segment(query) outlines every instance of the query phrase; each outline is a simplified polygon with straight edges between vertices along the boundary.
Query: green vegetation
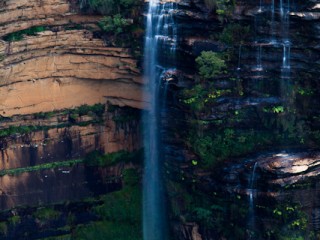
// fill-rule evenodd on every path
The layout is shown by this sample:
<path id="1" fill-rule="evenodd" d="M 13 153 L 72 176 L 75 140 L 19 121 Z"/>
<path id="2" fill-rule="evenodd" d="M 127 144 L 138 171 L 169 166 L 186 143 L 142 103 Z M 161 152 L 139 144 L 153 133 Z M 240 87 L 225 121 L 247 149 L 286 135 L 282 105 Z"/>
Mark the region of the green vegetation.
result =
<path id="1" fill-rule="evenodd" d="M 109 14 L 115 11 L 116 7 L 117 7 L 116 4 L 115 0 L 88 0 L 88 4 L 90 8 L 103 14 Z"/>
<path id="2" fill-rule="evenodd" d="M 135 240 L 142 240 L 142 233 L 141 216 L 142 210 L 141 206 L 142 202 L 142 194 L 138 183 L 140 182 L 140 175 L 135 169 L 129 169 L 124 171 L 124 188 L 120 191 L 108 194 L 102 197 L 103 204 L 94 208 L 96 214 L 101 217 L 102 221 L 89 224 L 90 225 L 77 226 L 75 234 L 75 239 L 89 239 L 102 240 L 107 239 L 128 240 L 126 239 Z"/>
<path id="3" fill-rule="evenodd" d="M 21 217 L 17 215 L 15 215 L 10 218 L 8 220 L 10 224 L 15 225 L 19 224 L 21 221 Z"/>
<path id="4" fill-rule="evenodd" d="M 72 239 L 71 234 L 65 234 L 67 235 L 57 236 L 55 237 L 41 238 L 41 240 L 72 240 L 73 238 Z"/>
<path id="5" fill-rule="evenodd" d="M 46 30 L 46 28 L 42 26 L 36 26 L 29 28 L 30 29 L 22 30 L 17 32 L 11 33 L 5 36 L 4 39 L 6 41 L 18 41 L 22 40 L 24 35 L 33 36 L 40 32 L 42 32 Z"/>
<path id="6" fill-rule="evenodd" d="M 123 181 L 126 186 L 133 187 L 138 185 L 140 181 L 140 175 L 137 171 L 137 170 L 132 168 L 130 169 L 126 169 L 123 174 Z"/>
<path id="7" fill-rule="evenodd" d="M 86 105 L 82 105 L 77 108 L 65 111 L 65 114 L 69 114 L 69 122 L 56 125 L 57 126 L 43 126 L 39 125 L 17 126 L 10 126 L 4 129 L 0 129 L 0 137 L 6 137 L 18 134 L 22 135 L 37 131 L 47 130 L 51 128 L 58 128 L 65 127 L 70 125 L 75 124 L 82 126 L 86 126 L 90 124 L 100 123 L 102 120 L 103 114 L 105 111 L 105 104 L 96 104 L 91 106 Z M 34 119 L 48 119 L 52 118 L 56 114 L 59 112 L 42 112 L 34 114 Z M 88 115 L 94 118 L 90 121 L 82 122 L 77 122 L 78 117 Z"/>
<path id="8" fill-rule="evenodd" d="M 84 160 L 80 159 L 75 159 L 77 160 L 73 160 L 58 162 L 47 163 L 23 168 L 8 169 L 2 170 L 0 172 L 0 176 L 9 175 L 17 175 L 26 172 L 38 171 L 40 170 L 56 168 L 61 167 L 70 167 L 74 165 L 79 164 L 84 162 Z"/>
<path id="9" fill-rule="evenodd" d="M 224 130 L 217 131 L 213 133 L 207 133 L 203 136 L 199 136 L 198 134 L 194 133 L 190 133 L 189 138 L 189 143 L 192 148 L 199 156 L 202 162 L 202 167 L 208 168 L 212 168 L 218 163 L 230 157 L 234 157 L 249 153 L 253 151 L 259 147 L 262 147 L 270 142 L 272 138 L 272 134 L 265 132 L 250 130 L 246 131 L 229 128 L 225 128 Z"/>
<path id="10" fill-rule="evenodd" d="M 209 79 L 213 78 L 222 73 L 222 70 L 226 68 L 226 64 L 225 62 L 219 54 L 211 51 L 203 51 L 200 56 L 196 58 L 196 62 L 198 66 L 200 76 L 205 79 Z"/>
<path id="11" fill-rule="evenodd" d="M 216 10 L 216 13 L 222 17 L 226 17 L 231 15 L 233 9 L 235 4 L 235 0 L 204 0 L 204 2 L 206 6 L 209 10 Z M 223 18 L 220 19 L 223 20 Z"/>
<path id="12" fill-rule="evenodd" d="M 115 223 L 117 222 L 120 223 L 122 222 L 130 224 L 139 226 L 141 213 L 140 214 L 141 208 L 140 204 L 141 196 L 141 190 L 128 185 L 120 191 L 112 193 L 104 197 L 104 204 L 95 208 L 95 212 L 100 216 L 103 216 L 104 219 Z"/>
<path id="13" fill-rule="evenodd" d="M 53 117 L 54 116 L 54 112 L 38 112 L 40 113 L 35 113 L 34 115 L 35 119 L 49 119 Z"/>
<path id="14" fill-rule="evenodd" d="M 108 15 L 112 14 L 113 13 L 122 13 L 126 12 L 136 4 L 139 2 L 136 0 L 80 0 L 80 4 L 84 10 L 86 7 L 87 9 L 95 11 L 101 14 Z"/>
<path id="15" fill-rule="evenodd" d="M 10 126 L 9 128 L 3 129 L 0 130 L 0 137 L 5 137 L 10 136 L 16 134 L 26 134 L 35 131 L 40 130 L 38 129 L 43 127 L 37 126 L 32 125 L 30 126 Z"/>
<path id="16" fill-rule="evenodd" d="M 89 105 L 85 104 L 73 109 L 69 109 L 64 111 L 63 113 L 66 114 L 72 115 L 76 117 L 87 115 L 92 116 L 102 117 L 104 112 L 105 112 L 105 105 L 100 103 L 97 104 L 91 105 Z M 60 112 L 38 112 L 40 113 L 35 113 L 34 116 L 37 119 L 48 119 L 59 113 Z"/>
<path id="17" fill-rule="evenodd" d="M 80 202 L 72 202 L 58 203 L 54 206 L 43 206 L 38 208 L 27 206 L 9 210 L 4 216 L 8 216 L 6 220 L 0 223 L 0 235 L 12 234 L 17 228 L 20 235 L 22 225 L 26 220 L 30 223 L 34 222 L 36 231 L 47 233 L 48 230 L 53 232 L 53 234 L 61 234 L 61 236 L 55 236 L 42 238 L 46 240 L 89 239 L 102 240 L 106 239 L 131 240 L 142 240 L 142 231 L 141 218 L 142 210 L 141 206 L 142 202 L 141 181 L 141 173 L 139 169 L 131 168 L 122 170 L 122 177 L 123 187 L 121 190 L 104 195 L 81 200 Z M 133 161 L 137 162 L 136 158 L 140 158 L 142 153 L 141 151 L 132 154 L 122 151 L 118 153 L 111 154 L 111 158 L 125 161 Z M 55 163 L 44 165 L 35 166 L 33 170 L 37 170 L 45 168 L 51 168 L 64 166 L 68 163 L 72 164 L 84 162 L 76 159 L 75 162 L 69 162 Z M 89 222 L 80 214 L 80 219 L 78 213 L 80 209 L 73 206 L 81 206 L 81 212 L 85 211 L 91 216 Z M 33 229 L 26 228 L 25 232 L 22 232 L 23 236 L 29 237 Z M 124 155 L 126 159 L 120 157 Z M 48 236 L 47 234 L 42 236 Z"/>
<path id="18" fill-rule="evenodd" d="M 142 238 L 138 228 L 129 224 L 123 223 L 122 222 L 120 226 L 119 223 L 110 222 L 106 221 L 101 221 L 103 222 L 96 222 L 89 225 L 81 226 L 77 227 L 76 233 L 73 239 L 82 240 L 86 240 L 90 239 L 101 240 L 111 239 L 122 240 L 141 240 Z"/>
<path id="19" fill-rule="evenodd" d="M 249 235 L 254 239 L 277 239 L 281 240 L 302 239 L 317 239 L 314 232 L 308 228 L 309 220 L 307 214 L 303 212 L 302 207 L 290 199 L 284 199 L 280 202 L 263 202 L 259 203 L 255 202 L 256 216 L 257 216 L 256 225 L 257 229 L 253 231 L 248 224 L 249 213 L 248 208 L 248 196 L 235 194 L 227 194 L 219 192 L 207 192 L 203 191 L 194 184 L 190 185 L 190 179 L 183 182 L 178 182 L 168 181 L 168 189 L 171 211 L 171 218 L 178 221 L 189 222 L 194 222 L 201 226 L 201 232 L 210 232 L 210 236 L 215 236 L 220 239 L 247 239 Z"/>
<path id="20" fill-rule="evenodd" d="M 6 222 L 0 222 L 0 234 L 5 235 L 6 235 L 8 231 L 8 227 Z"/>
<path id="21" fill-rule="evenodd" d="M 44 208 L 40 208 L 34 213 L 34 217 L 39 220 L 43 222 L 55 220 L 59 218 L 61 214 L 60 212 L 53 209 L 54 208 L 42 207 Z"/>
<path id="22" fill-rule="evenodd" d="M 140 110 L 129 107 L 120 107 L 115 105 L 111 105 L 109 104 L 107 109 L 108 113 L 112 113 L 113 114 L 112 119 L 117 125 L 121 125 L 136 121 L 140 119 L 141 115 L 141 114 Z"/>
<path id="23" fill-rule="evenodd" d="M 5 55 L 4 54 L 0 54 L 0 62 L 4 60 L 5 59 Z"/>
<path id="24" fill-rule="evenodd" d="M 123 32 L 124 32 L 125 28 L 129 25 L 129 22 L 119 14 L 117 14 L 112 17 L 110 16 L 105 16 L 98 24 L 103 31 L 114 34 L 115 36 Z"/>
<path id="25" fill-rule="evenodd" d="M 220 97 L 225 96 L 231 93 L 231 90 L 228 89 L 224 90 L 220 90 L 215 88 L 210 84 L 205 84 L 201 83 L 203 84 L 197 84 L 192 87 L 193 88 L 183 90 L 182 95 L 183 100 L 182 100 L 184 104 L 188 105 L 195 113 L 196 115 L 206 109 L 206 106 L 210 107 L 211 105 L 215 103 L 216 99 Z"/>
<path id="26" fill-rule="evenodd" d="M 84 162 L 86 166 L 108 166 L 116 164 L 120 162 L 132 162 L 139 163 L 143 157 L 143 151 L 141 150 L 132 152 L 124 151 L 123 150 L 117 152 L 104 154 L 98 151 L 94 151 L 88 154 L 85 158 Z"/>
<path id="27" fill-rule="evenodd" d="M 81 116 L 87 115 L 91 115 L 94 114 L 98 116 L 98 117 L 102 117 L 103 114 L 105 110 L 105 105 L 100 103 L 97 104 L 93 104 L 95 105 L 90 106 L 86 104 L 82 105 L 77 108 L 68 111 L 71 116 L 73 114 Z"/>
<path id="28" fill-rule="evenodd" d="M 240 45 L 244 43 L 250 36 L 250 27 L 248 26 L 243 26 L 239 24 L 228 24 L 223 30 L 223 31 L 220 36 L 219 39 L 226 44 L 231 45 Z"/>
<path id="29" fill-rule="evenodd" d="M 143 43 L 142 38 L 144 30 L 141 26 L 143 25 L 143 19 L 141 14 L 143 7 L 143 1 L 139 0 L 79 0 L 82 11 L 91 13 L 93 12 L 98 13 L 105 16 L 98 24 L 102 31 L 103 32 L 107 33 L 108 37 L 106 39 L 105 34 L 102 34 L 105 41 L 107 45 L 114 46 L 128 47 L 129 45 L 133 55 L 137 57 L 141 55 L 142 43 Z"/>

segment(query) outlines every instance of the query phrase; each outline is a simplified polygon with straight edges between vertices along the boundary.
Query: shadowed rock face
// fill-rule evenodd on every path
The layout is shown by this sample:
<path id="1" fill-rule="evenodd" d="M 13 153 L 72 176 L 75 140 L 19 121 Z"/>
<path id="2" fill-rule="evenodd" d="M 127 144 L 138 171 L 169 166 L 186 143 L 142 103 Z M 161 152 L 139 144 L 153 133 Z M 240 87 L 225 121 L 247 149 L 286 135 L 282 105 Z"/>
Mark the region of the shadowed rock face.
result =
<path id="1" fill-rule="evenodd" d="M 87 167 L 82 164 L 78 164 L 71 167 L 67 166 L 57 168 L 23 173 L 15 175 L 6 175 L 0 177 L 0 181 L 1 185 L 0 190 L 0 209 L 5 210 L 21 206 L 30 206 L 30 207 L 68 201 L 78 201 L 85 198 L 92 197 L 121 189 L 122 185 L 122 175 L 124 170 L 136 167 L 132 164 L 124 164 L 120 163 L 109 167 Z"/>
<path id="2" fill-rule="evenodd" d="M 164 137 L 168 164 L 176 165 L 169 168 L 171 178 L 188 189 L 195 186 L 195 193 L 213 200 L 209 203 L 223 206 L 223 229 L 232 224 L 235 218 L 239 218 L 240 228 L 246 231 L 246 218 L 241 218 L 241 210 L 248 210 L 250 194 L 256 205 L 256 218 L 263 219 L 257 223 L 273 229 L 286 224 L 275 221 L 273 210 L 282 207 L 286 204 L 298 204 L 304 212 L 308 214 L 308 227 L 319 230 L 319 193 L 318 188 L 320 155 L 318 150 L 319 144 L 313 134 L 319 130 L 319 111 L 319 40 L 318 1 L 294 1 L 290 14 L 290 26 L 288 33 L 291 49 L 290 68 L 290 76 L 283 75 L 284 48 L 281 29 L 281 19 L 279 11 L 275 13 L 274 28 L 271 29 L 271 14 L 270 9 L 272 1 L 261 1 L 264 5 L 260 13 L 259 8 L 259 1 L 236 1 L 236 5 L 229 19 L 220 22 L 214 10 L 210 11 L 204 5 L 204 1 L 190 0 L 181 0 L 175 13 L 179 36 L 179 43 L 177 48 L 179 63 L 176 70 L 168 73 L 168 79 L 164 79 L 175 86 L 170 89 L 175 97 L 182 88 L 190 88 L 198 84 L 193 76 L 197 71 L 194 59 L 203 51 L 223 52 L 228 49 L 230 54 L 228 76 L 221 76 L 208 80 L 214 83 L 214 89 L 235 91 L 241 89 L 240 93 L 233 93 L 217 97 L 212 104 L 200 112 L 180 103 L 185 99 L 174 98 L 169 107 L 168 115 L 164 121 L 168 121 L 172 131 Z M 241 159 L 225 158 L 208 170 L 203 170 L 201 164 L 207 161 L 206 157 L 193 155 L 190 151 L 200 152 L 197 147 L 204 151 L 209 151 L 217 145 L 222 146 L 215 151 L 219 153 L 224 151 L 234 153 L 235 150 L 224 147 L 226 135 L 220 133 L 227 129 L 242 132 L 251 130 L 258 135 L 263 131 L 269 134 L 264 143 L 241 155 Z M 226 26 L 236 24 L 250 27 L 250 34 L 241 44 L 241 49 L 238 42 L 225 44 L 218 38 Z M 219 221 L 219 209 L 211 209 L 204 204 L 212 215 L 214 225 L 211 229 L 199 220 L 195 222 L 200 226 L 199 231 L 203 239 L 230 239 L 215 232 Z M 181 235 L 176 239 L 196 239 L 191 233 L 193 224 L 185 224 L 183 229 L 176 229 Z M 311 137 L 301 138 L 295 137 L 294 141 L 287 141 L 289 132 L 296 136 L 299 131 Z M 173 109 L 177 109 L 185 114 L 179 118 L 183 125 L 174 120 Z M 258 48 L 262 48 L 260 56 L 263 69 L 256 70 Z M 285 110 L 281 113 L 276 113 L 278 105 L 288 109 L 294 109 L 286 115 Z M 219 140 L 203 145 L 206 136 Z M 274 137 L 284 132 L 284 140 L 276 141 Z M 189 138 L 185 143 L 186 147 L 176 147 L 184 145 L 177 139 L 185 140 L 186 134 Z M 186 125 L 196 130 L 185 134 Z M 247 236 L 239 239 L 269 239 L 265 236 L 260 238 L 251 238 Z M 199 119 L 207 122 L 196 124 L 190 121 Z M 251 183 L 255 162 L 255 183 Z M 271 42 L 272 34 L 280 42 Z M 237 133 L 229 139 L 234 139 L 242 135 Z M 197 145 L 192 143 L 199 139 L 203 141 Z M 231 228 L 230 232 L 237 233 L 237 228 Z M 299 150 L 282 152 L 290 148 Z M 239 211 L 231 209 L 233 203 Z M 275 1 L 278 9 L 280 1 Z M 193 185 L 194 177 L 198 183 Z M 198 138 L 193 136 L 199 131 Z M 303 127 L 296 123 L 303 122 Z M 252 142 L 260 142 L 258 138 Z M 229 78 L 234 76 L 234 82 Z M 244 142 L 238 145 L 246 146 Z M 190 145 L 195 148 L 190 150 Z M 192 114 L 198 114 L 197 118 Z M 306 148 L 312 146 L 312 150 Z M 216 193 L 218 197 L 212 197 Z M 306 93 L 310 89 L 310 94 Z"/>

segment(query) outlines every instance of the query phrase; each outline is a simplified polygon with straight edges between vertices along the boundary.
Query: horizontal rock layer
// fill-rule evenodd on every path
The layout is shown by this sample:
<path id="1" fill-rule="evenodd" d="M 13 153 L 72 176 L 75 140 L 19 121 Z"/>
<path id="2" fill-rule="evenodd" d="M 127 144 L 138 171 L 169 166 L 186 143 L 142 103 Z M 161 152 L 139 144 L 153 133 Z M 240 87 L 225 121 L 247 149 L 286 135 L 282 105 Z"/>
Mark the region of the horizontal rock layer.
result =
<path id="1" fill-rule="evenodd" d="M 16 117 L 9 121 L 1 123 L 6 127 L 33 126 L 39 129 L 29 133 L 21 134 L 16 133 L 6 137 L 2 137 L 0 143 L 0 171 L 5 169 L 22 168 L 46 163 L 64 161 L 64 160 L 84 158 L 87 153 L 97 150 L 110 153 L 122 150 L 132 151 L 140 148 L 138 120 L 134 120 L 120 125 L 112 120 L 114 113 L 110 113 L 106 112 L 99 123 L 91 123 L 97 120 L 89 116 L 82 116 L 77 119 L 78 124 L 70 125 L 69 115 L 56 113 L 56 115 L 48 119 L 36 119 L 31 116 L 27 117 Z M 40 130 L 46 128 L 48 130 Z"/>
<path id="2" fill-rule="evenodd" d="M 3 41 L 1 48 L 4 59 L 0 64 L 0 75 L 1 81 L 0 90 L 1 94 L 0 101 L 0 111 L 3 116 L 11 116 L 17 114 L 26 114 L 44 111 L 43 112 L 75 107 L 85 103 L 90 104 L 109 101 L 136 107 L 143 107 L 140 73 L 136 66 L 136 62 L 130 55 L 127 49 L 104 47 L 103 40 L 93 39 L 92 34 L 85 30 L 72 30 L 68 31 L 54 32 L 48 31 L 40 33 L 36 36 L 29 36 L 20 41 L 8 43 Z"/>

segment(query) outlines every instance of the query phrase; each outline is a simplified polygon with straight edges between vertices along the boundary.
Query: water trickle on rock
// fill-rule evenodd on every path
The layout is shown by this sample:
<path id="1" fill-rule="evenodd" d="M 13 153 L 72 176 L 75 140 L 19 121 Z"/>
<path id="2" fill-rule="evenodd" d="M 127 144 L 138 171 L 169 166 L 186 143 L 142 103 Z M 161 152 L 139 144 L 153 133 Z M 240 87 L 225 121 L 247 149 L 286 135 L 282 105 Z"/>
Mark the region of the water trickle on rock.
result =
<path id="1" fill-rule="evenodd" d="M 262 60 L 262 47 L 260 44 L 257 49 L 257 65 L 255 69 L 257 71 L 263 71 Z"/>
<path id="2" fill-rule="evenodd" d="M 250 178 L 249 185 L 249 208 L 248 225 L 249 229 L 253 231 L 255 230 L 255 217 L 254 200 L 254 195 L 256 191 L 255 189 L 256 177 L 256 171 L 258 164 L 258 162 L 255 162 Z"/>
<path id="3" fill-rule="evenodd" d="M 238 61 L 238 65 L 237 69 L 238 71 L 241 70 L 241 61 L 242 49 L 242 45 L 239 46 Z"/>

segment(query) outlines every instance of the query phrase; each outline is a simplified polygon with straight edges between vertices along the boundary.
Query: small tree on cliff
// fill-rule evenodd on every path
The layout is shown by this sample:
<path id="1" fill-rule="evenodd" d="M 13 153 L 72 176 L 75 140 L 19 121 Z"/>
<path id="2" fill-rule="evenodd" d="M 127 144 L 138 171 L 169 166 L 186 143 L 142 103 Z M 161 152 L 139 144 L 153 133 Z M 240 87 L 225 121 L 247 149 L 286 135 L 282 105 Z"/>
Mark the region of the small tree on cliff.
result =
<path id="1" fill-rule="evenodd" d="M 210 51 L 203 51 L 200 56 L 196 58 L 196 62 L 198 67 L 200 76 L 205 79 L 208 79 L 213 78 L 220 74 L 221 74 L 223 69 L 226 68 L 226 64 L 224 60 L 218 55 L 220 54 Z"/>
<path id="2" fill-rule="evenodd" d="M 118 14 L 112 17 L 110 16 L 106 16 L 99 22 L 98 26 L 99 25 L 101 29 L 108 33 L 113 33 L 111 34 L 117 35 L 123 32 L 124 30 L 129 24 L 128 19 L 127 21 L 124 17 L 123 19 L 120 14 Z"/>

